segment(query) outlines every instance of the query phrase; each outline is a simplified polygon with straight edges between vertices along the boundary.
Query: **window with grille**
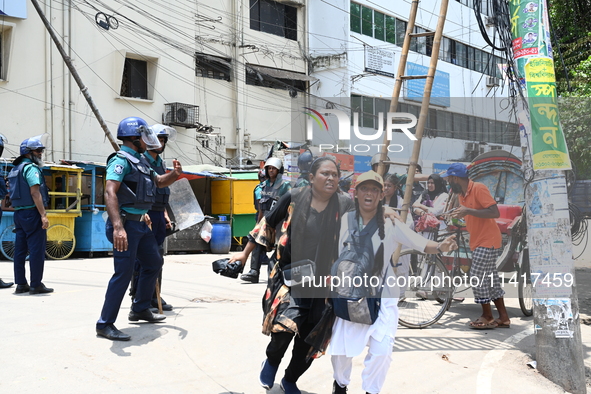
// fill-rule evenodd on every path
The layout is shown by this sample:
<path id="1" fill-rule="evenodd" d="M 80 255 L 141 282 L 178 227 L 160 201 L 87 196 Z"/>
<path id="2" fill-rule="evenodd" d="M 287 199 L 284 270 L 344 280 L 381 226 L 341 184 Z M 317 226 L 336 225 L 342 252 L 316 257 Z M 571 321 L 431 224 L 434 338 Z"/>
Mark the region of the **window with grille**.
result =
<path id="1" fill-rule="evenodd" d="M 251 29 L 279 36 L 292 40 L 297 40 L 297 8 L 270 0 L 250 0 L 250 27 Z"/>
<path id="2" fill-rule="evenodd" d="M 195 53 L 195 73 L 197 77 L 207 78 L 231 81 L 231 61 L 229 58 L 225 58 L 203 54 L 204 53 Z"/>
<path id="3" fill-rule="evenodd" d="M 125 59 L 120 95 L 126 97 L 144 99 L 148 99 L 148 68 L 147 61 L 129 58 Z"/>

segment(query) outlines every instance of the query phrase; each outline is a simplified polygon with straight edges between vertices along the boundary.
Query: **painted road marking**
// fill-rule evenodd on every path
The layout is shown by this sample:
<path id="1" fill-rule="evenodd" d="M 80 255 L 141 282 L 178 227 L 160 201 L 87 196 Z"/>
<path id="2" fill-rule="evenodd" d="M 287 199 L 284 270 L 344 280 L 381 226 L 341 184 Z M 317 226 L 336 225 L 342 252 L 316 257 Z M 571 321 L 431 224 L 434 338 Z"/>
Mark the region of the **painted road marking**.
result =
<path id="1" fill-rule="evenodd" d="M 504 356 L 507 350 L 514 348 L 514 345 L 530 335 L 534 334 L 534 329 L 531 327 L 508 338 L 499 345 L 500 349 L 490 350 L 485 356 L 477 377 L 477 394 L 491 394 L 492 390 L 492 379 L 494 371 Z"/>

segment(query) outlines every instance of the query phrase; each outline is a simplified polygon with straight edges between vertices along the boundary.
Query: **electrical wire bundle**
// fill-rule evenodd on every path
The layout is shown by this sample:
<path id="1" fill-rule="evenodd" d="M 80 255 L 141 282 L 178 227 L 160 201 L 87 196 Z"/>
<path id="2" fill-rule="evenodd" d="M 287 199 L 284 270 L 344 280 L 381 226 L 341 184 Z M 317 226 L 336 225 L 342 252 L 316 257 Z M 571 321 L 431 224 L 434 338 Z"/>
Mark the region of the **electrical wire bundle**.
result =
<path id="1" fill-rule="evenodd" d="M 587 217 L 583 215 L 579 208 L 575 204 L 569 203 L 569 217 L 571 224 L 571 235 L 572 241 L 574 246 L 580 246 L 584 240 L 585 242 L 583 249 L 579 255 L 575 257 L 575 259 L 581 256 L 586 249 L 588 240 L 587 236 L 588 226 Z"/>

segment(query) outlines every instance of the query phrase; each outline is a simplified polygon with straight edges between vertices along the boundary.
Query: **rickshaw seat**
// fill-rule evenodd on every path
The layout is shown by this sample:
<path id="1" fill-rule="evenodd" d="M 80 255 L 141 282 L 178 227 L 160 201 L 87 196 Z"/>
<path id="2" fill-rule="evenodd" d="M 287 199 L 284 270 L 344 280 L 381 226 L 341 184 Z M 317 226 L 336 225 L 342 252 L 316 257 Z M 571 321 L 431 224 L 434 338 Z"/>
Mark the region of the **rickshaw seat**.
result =
<path id="1" fill-rule="evenodd" d="M 516 217 L 520 216 L 522 212 L 521 206 L 517 205 L 512 205 L 498 204 L 497 206 L 501 217 L 495 219 L 496 222 L 502 234 L 508 234 L 510 233 L 509 229 L 508 229 Z"/>

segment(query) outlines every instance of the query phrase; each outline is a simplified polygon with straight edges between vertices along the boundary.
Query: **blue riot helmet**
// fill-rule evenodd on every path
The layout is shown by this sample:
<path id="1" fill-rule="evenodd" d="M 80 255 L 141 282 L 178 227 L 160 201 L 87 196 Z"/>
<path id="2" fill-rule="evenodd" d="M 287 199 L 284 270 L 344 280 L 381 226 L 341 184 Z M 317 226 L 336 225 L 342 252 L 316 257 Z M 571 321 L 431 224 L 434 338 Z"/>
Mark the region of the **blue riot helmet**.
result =
<path id="1" fill-rule="evenodd" d="M 161 145 L 155 133 L 148 125 L 146 121 L 138 117 L 129 117 L 122 120 L 119 124 L 117 131 L 117 138 L 122 139 L 126 137 L 130 137 L 139 136 L 146 145 L 148 149 L 157 149 L 161 147 Z"/>
<path id="2" fill-rule="evenodd" d="M 308 174 L 310 171 L 312 163 L 314 159 L 314 158 L 311 151 L 307 150 L 298 156 L 298 167 L 300 171 L 301 174 Z"/>
<path id="3" fill-rule="evenodd" d="M 36 137 L 33 137 L 26 139 L 21 143 L 19 152 L 21 156 L 24 155 L 28 154 L 35 150 L 40 149 L 45 149 L 45 147 L 41 140 L 40 136 Z"/>

